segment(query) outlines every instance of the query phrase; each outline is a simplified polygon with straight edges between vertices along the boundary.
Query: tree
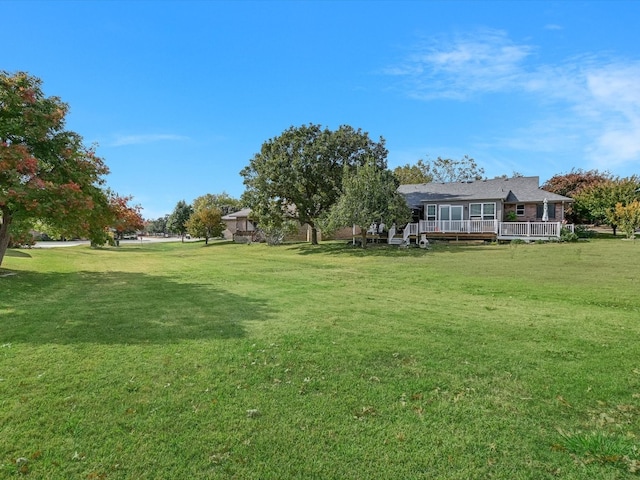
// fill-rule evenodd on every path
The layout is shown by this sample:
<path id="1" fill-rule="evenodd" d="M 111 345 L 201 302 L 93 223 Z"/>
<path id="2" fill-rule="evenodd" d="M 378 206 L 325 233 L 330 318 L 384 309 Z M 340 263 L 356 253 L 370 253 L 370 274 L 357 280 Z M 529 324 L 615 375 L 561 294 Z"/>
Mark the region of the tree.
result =
<path id="1" fill-rule="evenodd" d="M 244 203 L 250 208 L 259 224 L 267 224 L 275 216 L 309 225 L 312 232 L 311 242 L 317 245 L 317 222 L 336 202 L 340 195 L 344 170 L 363 164 L 370 159 L 382 168 L 386 168 L 387 151 L 382 137 L 378 142 L 371 141 L 367 133 L 343 125 L 335 132 L 317 125 L 310 124 L 299 127 L 291 127 L 280 135 L 264 143 L 260 151 L 241 172 L 246 190 L 243 196 Z"/>
<path id="2" fill-rule="evenodd" d="M 140 205 L 128 205 L 132 198 L 129 196 L 120 196 L 114 193 L 109 193 L 109 202 L 113 217 L 113 221 L 110 227 L 114 229 L 117 240 L 122 239 L 124 234 L 136 232 L 144 228 L 144 221 L 140 213 L 141 209 Z"/>
<path id="3" fill-rule="evenodd" d="M 193 212 L 193 208 L 183 200 L 181 200 L 176 205 L 173 211 L 169 216 L 167 223 L 169 230 L 175 233 L 179 233 L 182 238 L 182 242 L 184 242 L 184 237 L 187 231 L 187 222 Z"/>
<path id="4" fill-rule="evenodd" d="M 635 201 L 640 199 L 640 177 L 634 176 L 624 178 L 616 177 L 603 182 L 586 187 L 579 192 L 574 198 L 577 210 L 586 214 L 587 220 L 596 223 L 604 223 L 610 225 L 613 230 L 613 234 L 616 235 L 618 223 L 618 218 L 615 213 L 616 205 L 619 203 L 624 207 Z"/>
<path id="5" fill-rule="evenodd" d="M 366 236 L 368 227 L 375 222 L 390 225 L 394 223 L 401 224 L 407 223 L 411 218 L 411 211 L 404 198 L 397 190 L 399 182 L 392 172 L 385 168 L 380 168 L 375 162 L 371 162 L 350 171 L 345 172 L 342 194 L 328 215 L 328 224 L 333 227 L 357 225 L 362 233 L 362 247 L 366 247 Z"/>
<path id="6" fill-rule="evenodd" d="M 420 159 L 415 165 L 407 164 L 403 166 L 399 166 L 394 169 L 393 173 L 398 180 L 400 185 L 419 184 L 432 182 L 433 178 L 432 174 L 430 172 L 431 168 Z"/>
<path id="7" fill-rule="evenodd" d="M 596 170 L 585 171 L 581 169 L 573 169 L 568 173 L 555 175 L 546 181 L 541 188 L 547 191 L 575 199 L 578 196 L 586 189 L 613 180 L 613 177 L 607 172 L 600 172 Z M 585 210 L 579 202 L 575 202 L 577 204 L 568 206 L 565 216 L 568 220 L 574 223 L 584 223 L 589 217 L 589 212 Z"/>
<path id="8" fill-rule="evenodd" d="M 205 238 L 205 244 L 208 244 L 209 238 L 220 237 L 226 227 L 222 219 L 224 207 L 227 213 L 237 210 L 239 202 L 224 193 L 220 195 L 208 194 L 196 198 L 193 203 L 193 211 L 186 225 L 188 231 L 192 236 Z"/>
<path id="9" fill-rule="evenodd" d="M 232 197 L 224 191 L 220 194 L 206 194 L 196 198 L 193 202 L 193 208 L 195 212 L 204 207 L 214 207 L 220 210 L 222 216 L 240 210 L 242 207 L 242 202 L 239 200 Z"/>
<path id="10" fill-rule="evenodd" d="M 153 234 L 165 234 L 169 232 L 167 226 L 169 215 L 166 215 L 153 220 L 148 220 L 145 228 L 148 233 Z"/>
<path id="11" fill-rule="evenodd" d="M 640 229 L 640 200 L 634 200 L 634 201 L 625 205 L 619 202 L 616 205 L 611 215 L 616 224 L 620 226 L 628 238 L 634 239 L 636 230 Z"/>
<path id="12" fill-rule="evenodd" d="M 431 174 L 433 182 L 445 183 L 452 182 L 464 182 L 469 181 L 482 180 L 484 175 L 484 169 L 478 166 L 474 159 L 466 155 L 459 160 L 439 158 L 427 162 L 427 171 Z"/>
<path id="13" fill-rule="evenodd" d="M 69 107 L 57 97 L 46 97 L 41 88 L 41 80 L 21 71 L 13 75 L 0 70 L 0 266 L 9 244 L 12 224 L 25 224 L 40 219 L 74 236 L 87 236 L 105 225 L 95 225 L 102 221 L 108 208 L 107 196 L 101 187 L 108 170 L 102 159 L 96 156 L 93 148 L 88 148 L 83 145 L 82 139 L 77 133 L 65 130 L 65 118 Z"/>

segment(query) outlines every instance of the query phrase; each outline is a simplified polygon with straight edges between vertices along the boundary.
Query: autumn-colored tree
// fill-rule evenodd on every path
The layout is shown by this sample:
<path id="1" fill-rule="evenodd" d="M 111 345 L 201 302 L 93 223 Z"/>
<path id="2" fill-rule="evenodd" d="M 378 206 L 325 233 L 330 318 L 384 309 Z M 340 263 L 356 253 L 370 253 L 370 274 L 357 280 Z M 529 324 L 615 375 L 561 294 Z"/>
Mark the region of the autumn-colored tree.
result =
<path id="1" fill-rule="evenodd" d="M 239 210 L 241 205 L 240 201 L 223 192 L 222 194 L 206 194 L 196 198 L 193 202 L 193 212 L 186 224 L 187 230 L 192 236 L 204 238 L 207 245 L 210 238 L 221 237 L 226 226 L 222 220 L 222 216 L 230 213 Z"/>
<path id="2" fill-rule="evenodd" d="M 611 226 L 614 235 L 616 235 L 618 224 L 618 220 L 615 213 L 616 205 L 619 203 L 624 207 L 632 203 L 636 200 L 640 200 L 640 177 L 633 175 L 634 176 L 623 178 L 612 178 L 604 182 L 589 186 L 584 188 L 575 197 L 576 208 L 581 212 L 585 212 L 586 217 L 590 222 L 607 224 Z"/>
<path id="3" fill-rule="evenodd" d="M 22 72 L 11 74 L 0 70 L 0 265 L 10 241 L 11 226 L 15 222 L 25 223 L 35 219 L 40 219 L 59 227 L 71 235 L 86 236 L 97 229 L 93 222 L 101 218 L 100 212 L 107 207 L 106 193 L 101 188 L 108 170 L 102 159 L 96 156 L 94 150 L 83 145 L 82 138 L 76 133 L 65 130 L 65 118 L 69 107 L 57 97 L 46 97 L 41 88 L 41 80 Z"/>
<path id="4" fill-rule="evenodd" d="M 110 193 L 109 198 L 109 204 L 113 217 L 113 221 L 110 226 L 115 231 L 116 239 L 122 239 L 123 234 L 135 232 L 144 228 L 144 221 L 141 215 L 141 207 L 138 205 L 131 205 L 128 203 L 132 200 L 132 196 L 121 196 L 114 193 Z"/>
<path id="5" fill-rule="evenodd" d="M 620 226 L 628 238 L 634 239 L 636 230 L 640 229 L 640 201 L 634 199 L 634 201 L 625 205 L 619 202 L 616 205 L 611 215 L 612 218 L 615 223 Z"/>
<path id="6" fill-rule="evenodd" d="M 210 238 L 220 237 L 225 229 L 225 224 L 221 221 L 222 213 L 220 209 L 210 206 L 204 206 L 194 211 L 186 223 L 187 230 L 192 236 L 206 239 L 204 240 L 207 245 Z"/>
<path id="7" fill-rule="evenodd" d="M 591 170 L 573 169 L 568 173 L 555 175 L 546 181 L 541 188 L 546 191 L 572 198 L 579 196 L 584 190 L 614 179 L 609 172 L 601 172 L 597 170 Z M 575 204 L 568 205 L 565 214 L 565 218 L 572 223 L 585 223 L 589 218 L 589 211 L 583 209 L 579 202 Z"/>

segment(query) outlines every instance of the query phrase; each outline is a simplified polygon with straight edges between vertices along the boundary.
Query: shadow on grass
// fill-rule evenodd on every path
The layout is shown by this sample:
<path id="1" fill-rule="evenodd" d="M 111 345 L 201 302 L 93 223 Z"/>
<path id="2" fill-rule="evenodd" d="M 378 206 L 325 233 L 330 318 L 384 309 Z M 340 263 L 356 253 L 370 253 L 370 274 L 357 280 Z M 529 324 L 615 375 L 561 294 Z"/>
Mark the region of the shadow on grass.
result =
<path id="1" fill-rule="evenodd" d="M 423 257 L 427 255 L 439 252 L 462 252 L 469 249 L 476 250 L 486 247 L 486 245 L 474 244 L 475 245 L 450 243 L 433 243 L 429 249 L 423 249 L 413 245 L 409 247 L 401 247 L 394 245 L 390 245 L 383 243 L 375 244 L 368 244 L 366 248 L 358 246 L 354 246 L 349 242 L 330 242 L 317 245 L 312 245 L 308 243 L 288 247 L 301 255 L 314 255 L 318 254 L 327 255 L 337 255 L 357 257 L 386 257 L 390 258 L 409 257 Z"/>
<path id="2" fill-rule="evenodd" d="M 5 255 L 5 256 L 9 257 L 28 258 L 32 258 L 32 257 L 29 253 L 16 249 L 7 249 Z"/>
<path id="3" fill-rule="evenodd" d="M 178 283 L 168 278 L 135 273 L 114 272 L 40 273 L 22 271 L 17 275 L 3 279 L 3 293 L 0 299 L 0 343 L 45 343 L 62 344 L 85 343 L 116 344 L 164 344 L 196 339 L 231 339 L 246 336 L 245 323 L 267 320 L 271 313 L 263 300 L 227 292 L 206 284 Z"/>

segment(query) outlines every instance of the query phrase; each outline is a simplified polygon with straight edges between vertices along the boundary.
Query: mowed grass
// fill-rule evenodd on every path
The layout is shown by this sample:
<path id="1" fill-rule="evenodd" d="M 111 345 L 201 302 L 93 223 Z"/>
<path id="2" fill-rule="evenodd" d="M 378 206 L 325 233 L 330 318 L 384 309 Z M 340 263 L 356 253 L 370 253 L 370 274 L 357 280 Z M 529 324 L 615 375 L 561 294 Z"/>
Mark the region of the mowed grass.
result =
<path id="1" fill-rule="evenodd" d="M 267 246 L 218 243 L 131 245 L 99 251 L 87 247 L 14 251 L 5 260 L 0 281 L 0 478 L 75 479 L 309 479 L 548 479 L 613 479 L 634 477 L 640 464 L 640 243 L 615 239 L 572 244 L 437 246 L 430 251 L 377 247 L 364 251 L 341 244 Z"/>

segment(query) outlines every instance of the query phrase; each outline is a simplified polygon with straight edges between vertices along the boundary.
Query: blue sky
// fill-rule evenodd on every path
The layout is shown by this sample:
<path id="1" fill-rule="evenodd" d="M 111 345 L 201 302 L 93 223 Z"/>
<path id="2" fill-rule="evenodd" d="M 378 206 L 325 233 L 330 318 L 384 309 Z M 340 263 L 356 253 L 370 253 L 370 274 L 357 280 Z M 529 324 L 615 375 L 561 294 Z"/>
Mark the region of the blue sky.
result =
<path id="1" fill-rule="evenodd" d="M 1 70 L 29 72 L 43 80 L 45 94 L 59 96 L 72 107 L 66 126 L 82 135 L 86 144 L 98 143 L 98 151 L 111 169 L 107 185 L 143 206 L 146 219 L 170 213 L 179 200 L 225 191 L 236 198 L 245 190 L 239 172 L 266 141 L 292 126 L 314 123 L 334 129 L 345 123 L 368 132 L 373 139 L 386 138 L 389 168 L 423 159 L 473 157 L 489 177 L 515 173 L 540 176 L 541 181 L 574 168 L 607 170 L 622 177 L 640 172 L 640 2 L 522 1 L 160 1 L 146 0 L 112 1 L 0 0 L 3 16 Z"/>

